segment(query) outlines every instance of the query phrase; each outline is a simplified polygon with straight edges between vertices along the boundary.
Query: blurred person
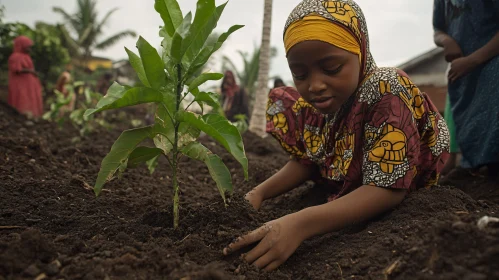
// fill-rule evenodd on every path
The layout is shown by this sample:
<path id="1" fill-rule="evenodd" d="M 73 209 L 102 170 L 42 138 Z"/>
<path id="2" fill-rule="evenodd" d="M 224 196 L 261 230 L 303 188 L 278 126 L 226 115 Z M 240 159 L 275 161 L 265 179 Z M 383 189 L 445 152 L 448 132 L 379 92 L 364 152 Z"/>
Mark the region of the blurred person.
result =
<path id="1" fill-rule="evenodd" d="M 281 87 L 285 87 L 286 86 L 282 79 L 281 78 L 277 78 L 275 79 L 274 80 L 274 84 L 273 89 Z"/>
<path id="2" fill-rule="evenodd" d="M 54 87 L 66 97 L 68 96 L 69 92 L 66 86 L 72 82 L 72 76 L 71 72 L 73 68 L 72 64 L 67 64 L 64 71 L 61 73 L 56 83 L 56 87 Z M 71 99 L 69 104 L 65 105 L 66 106 L 61 107 L 61 113 L 64 112 L 69 112 L 74 110 L 75 103 L 76 99 L 76 94 L 74 94 Z"/>
<path id="3" fill-rule="evenodd" d="M 471 177 L 478 175 L 479 168 L 486 167 L 490 179 L 495 179 L 499 173 L 499 48 L 499 0 L 434 0 L 434 13 L 433 17 L 434 39 L 436 45 L 444 48 L 445 59 L 450 63 L 448 93 L 455 129 L 456 140 L 462 154 L 461 168 L 457 168 L 449 173 L 440 183 L 444 184 L 452 183 L 453 179 L 462 178 L 464 173 Z"/>
<path id="4" fill-rule="evenodd" d="M 96 92 L 98 92 L 104 95 L 106 94 L 108 90 L 112 83 L 112 81 L 111 81 L 113 76 L 111 73 L 107 72 L 99 79 L 99 80 L 96 86 Z"/>
<path id="5" fill-rule="evenodd" d="M 9 76 L 8 93 L 8 104 L 16 109 L 20 113 L 35 117 L 41 117 L 43 113 L 42 87 L 38 75 L 35 70 L 33 62 L 30 56 L 31 47 L 33 46 L 32 40 L 25 36 L 20 36 L 14 39 L 14 43 L 13 52 L 8 61 Z"/>
<path id="6" fill-rule="evenodd" d="M 221 87 L 222 101 L 222 108 L 226 117 L 229 121 L 234 122 L 238 120 L 234 117 L 237 115 L 245 115 L 248 122 L 250 117 L 249 112 L 249 106 L 248 97 L 244 88 L 240 87 L 236 82 L 235 77 L 232 71 L 227 70 L 224 75 Z"/>

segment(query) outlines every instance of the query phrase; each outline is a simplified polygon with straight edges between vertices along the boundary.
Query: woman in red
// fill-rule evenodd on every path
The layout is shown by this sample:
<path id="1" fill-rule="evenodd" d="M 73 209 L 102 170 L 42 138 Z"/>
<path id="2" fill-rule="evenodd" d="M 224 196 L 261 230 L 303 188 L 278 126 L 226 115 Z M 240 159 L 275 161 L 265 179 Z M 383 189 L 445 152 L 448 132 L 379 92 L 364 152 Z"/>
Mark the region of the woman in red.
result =
<path id="1" fill-rule="evenodd" d="M 15 108 L 21 113 L 36 117 L 41 117 L 43 113 L 42 90 L 40 82 L 34 68 L 32 60 L 29 54 L 33 42 L 27 36 L 19 36 L 14 41 L 14 50 L 8 61 L 9 73 L 9 87 L 8 104 Z"/>

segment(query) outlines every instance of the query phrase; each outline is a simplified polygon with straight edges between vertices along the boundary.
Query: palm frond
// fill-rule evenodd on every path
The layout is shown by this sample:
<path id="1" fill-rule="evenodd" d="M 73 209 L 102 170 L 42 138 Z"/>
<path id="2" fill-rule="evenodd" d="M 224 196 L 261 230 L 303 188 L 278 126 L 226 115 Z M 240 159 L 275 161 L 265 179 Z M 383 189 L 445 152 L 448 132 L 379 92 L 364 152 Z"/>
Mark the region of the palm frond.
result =
<path id="1" fill-rule="evenodd" d="M 101 50 L 105 49 L 113 45 L 123 38 L 131 36 L 131 37 L 135 37 L 136 35 L 136 33 L 135 32 L 130 30 L 126 30 L 110 37 L 103 41 L 97 44 L 96 44 L 95 48 Z"/>
<path id="2" fill-rule="evenodd" d="M 81 33 L 78 39 L 78 44 L 81 45 L 89 38 L 93 30 L 93 24 L 90 24 L 90 25 L 86 27 L 82 34 Z"/>
<path id="3" fill-rule="evenodd" d="M 73 16 L 69 14 L 63 9 L 59 7 L 53 7 L 53 12 L 60 14 L 63 18 L 65 22 L 67 22 L 73 30 L 77 33 L 79 32 L 79 27 L 80 23 L 76 20 L 75 16 Z"/>
<path id="4" fill-rule="evenodd" d="M 118 8 L 113 8 L 115 9 L 110 10 L 104 17 L 101 22 L 97 25 L 96 30 L 97 33 L 101 33 L 101 31 L 103 27 L 107 22 L 112 14 L 118 10 Z"/>
<path id="5" fill-rule="evenodd" d="M 64 43 L 64 45 L 68 50 L 71 56 L 79 56 L 80 52 L 80 47 L 78 43 L 69 35 L 69 33 L 64 25 L 60 24 L 57 27 L 62 35 L 62 39 Z"/>

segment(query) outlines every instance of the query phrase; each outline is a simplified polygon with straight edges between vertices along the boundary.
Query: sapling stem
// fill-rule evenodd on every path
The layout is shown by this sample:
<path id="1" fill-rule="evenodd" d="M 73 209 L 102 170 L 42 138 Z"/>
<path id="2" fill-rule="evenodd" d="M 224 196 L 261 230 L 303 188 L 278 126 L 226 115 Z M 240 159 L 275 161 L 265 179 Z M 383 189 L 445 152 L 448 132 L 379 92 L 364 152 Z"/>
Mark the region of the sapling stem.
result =
<path id="1" fill-rule="evenodd" d="M 178 133 L 179 125 L 178 121 L 174 118 L 174 132 L 173 155 L 172 159 L 173 169 L 173 182 L 174 196 L 173 200 L 174 204 L 174 208 L 173 212 L 174 216 L 174 229 L 177 229 L 179 224 L 179 193 L 178 177 L 177 179 L 178 173 Z M 176 112 L 178 112 L 180 108 L 181 97 L 182 87 L 182 79 L 181 64 L 176 64 L 177 72 L 177 79 L 176 104 Z"/>

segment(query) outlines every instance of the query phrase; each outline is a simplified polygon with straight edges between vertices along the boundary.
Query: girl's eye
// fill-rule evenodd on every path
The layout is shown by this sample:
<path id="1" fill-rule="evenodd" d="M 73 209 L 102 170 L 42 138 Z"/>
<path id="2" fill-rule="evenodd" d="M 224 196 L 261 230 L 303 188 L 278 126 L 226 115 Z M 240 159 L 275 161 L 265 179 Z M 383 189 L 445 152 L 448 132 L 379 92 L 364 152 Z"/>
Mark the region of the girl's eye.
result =
<path id="1" fill-rule="evenodd" d="M 324 69 L 325 72 L 329 75 L 333 75 L 339 73 L 342 69 L 343 66 L 341 65 L 337 67 L 330 70 L 331 69 Z"/>
<path id="2" fill-rule="evenodd" d="M 306 78 L 306 74 L 300 74 L 302 73 L 298 74 L 292 73 L 292 74 L 294 78 L 294 79 L 299 80 L 304 80 Z"/>

